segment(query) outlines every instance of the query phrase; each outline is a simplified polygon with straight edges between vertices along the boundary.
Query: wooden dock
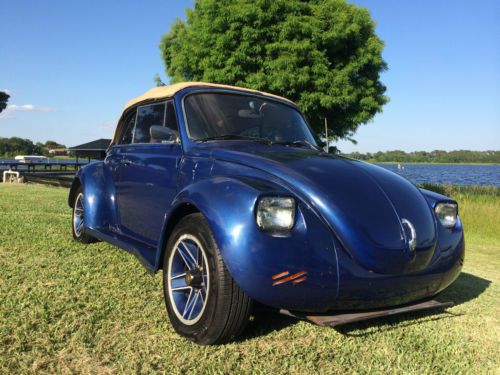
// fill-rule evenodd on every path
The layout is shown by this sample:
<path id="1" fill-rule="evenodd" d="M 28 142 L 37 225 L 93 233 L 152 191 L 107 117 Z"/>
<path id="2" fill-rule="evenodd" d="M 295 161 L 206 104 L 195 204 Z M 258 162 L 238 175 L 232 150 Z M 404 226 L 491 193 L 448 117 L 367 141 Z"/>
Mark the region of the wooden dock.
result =
<path id="1" fill-rule="evenodd" d="M 23 162 L 11 160 L 0 160 L 0 181 L 3 181 L 3 172 L 8 170 L 18 172 L 20 177 L 24 178 L 24 182 L 28 182 L 44 184 L 56 186 L 68 187 L 70 186 L 76 172 L 82 167 L 88 164 L 88 161 L 80 162 L 82 161 L 60 160 L 54 161 L 49 159 L 45 162 Z"/>
<path id="2" fill-rule="evenodd" d="M 13 171 L 27 171 L 28 173 L 42 170 L 43 171 L 50 171 L 57 170 L 61 171 L 78 170 L 89 162 L 71 161 L 52 161 L 48 160 L 47 162 L 31 162 L 9 161 L 0 161 L 0 169 L 4 170 L 9 169 Z"/>

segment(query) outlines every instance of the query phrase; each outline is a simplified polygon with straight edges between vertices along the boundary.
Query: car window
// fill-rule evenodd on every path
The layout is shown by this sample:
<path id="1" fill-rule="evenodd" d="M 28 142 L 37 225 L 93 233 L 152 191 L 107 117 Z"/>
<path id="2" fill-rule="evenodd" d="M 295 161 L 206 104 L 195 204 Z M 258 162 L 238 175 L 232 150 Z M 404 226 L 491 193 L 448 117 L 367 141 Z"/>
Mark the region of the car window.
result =
<path id="1" fill-rule="evenodd" d="M 123 124 L 120 128 L 121 133 L 119 137 L 118 136 L 118 140 L 117 144 L 128 144 L 132 143 L 133 134 L 135 123 L 137 110 L 135 108 L 134 110 L 128 113 L 124 119 L 122 124 Z"/>
<path id="2" fill-rule="evenodd" d="M 165 108 L 165 102 L 160 104 L 155 104 L 143 106 L 139 107 L 133 140 L 133 143 L 149 143 L 151 139 L 150 134 L 150 127 L 154 125 L 164 126 Z"/>

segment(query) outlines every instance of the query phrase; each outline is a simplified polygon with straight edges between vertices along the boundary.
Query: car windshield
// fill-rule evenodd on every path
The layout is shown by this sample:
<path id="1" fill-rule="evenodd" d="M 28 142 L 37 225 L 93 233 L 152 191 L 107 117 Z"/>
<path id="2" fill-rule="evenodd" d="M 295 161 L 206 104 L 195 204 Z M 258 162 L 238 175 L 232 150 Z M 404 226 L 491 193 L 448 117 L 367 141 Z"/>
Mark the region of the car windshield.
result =
<path id="1" fill-rule="evenodd" d="M 300 112 L 289 106 L 276 101 L 250 95 L 212 92 L 192 94 L 185 98 L 185 110 L 189 137 L 194 141 L 228 140 L 235 139 L 263 141 L 271 143 L 284 143 L 317 147 L 315 139 Z"/>

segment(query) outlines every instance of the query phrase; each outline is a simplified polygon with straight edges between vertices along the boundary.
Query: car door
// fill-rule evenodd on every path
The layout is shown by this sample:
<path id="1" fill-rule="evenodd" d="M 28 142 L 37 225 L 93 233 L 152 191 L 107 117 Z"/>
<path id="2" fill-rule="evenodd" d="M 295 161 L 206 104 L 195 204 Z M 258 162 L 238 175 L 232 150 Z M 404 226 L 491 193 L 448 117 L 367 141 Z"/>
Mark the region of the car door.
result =
<path id="1" fill-rule="evenodd" d="M 131 143 L 122 145 L 117 150 L 119 165 L 116 183 L 118 212 L 121 232 L 127 236 L 153 246 L 157 245 L 161 232 L 165 214 L 177 191 L 178 166 L 182 155 L 182 151 L 178 133 L 178 127 L 173 102 L 168 100 L 167 102 L 144 105 L 137 108 L 137 114 Z M 158 140 L 151 138 L 150 129 L 152 125 L 161 126 L 167 126 L 175 136 L 170 140 Z"/>
<path id="2" fill-rule="evenodd" d="M 117 127 L 117 132 L 115 135 L 114 142 L 108 150 L 104 163 L 106 173 L 111 177 L 108 180 L 108 189 L 111 201 L 114 205 L 112 212 L 112 216 L 109 221 L 109 226 L 108 228 L 111 232 L 119 234 L 121 233 L 117 204 L 117 189 L 119 182 L 120 173 L 124 156 L 123 150 L 124 150 L 132 143 L 137 113 L 137 108 L 134 108 L 124 114 Z"/>

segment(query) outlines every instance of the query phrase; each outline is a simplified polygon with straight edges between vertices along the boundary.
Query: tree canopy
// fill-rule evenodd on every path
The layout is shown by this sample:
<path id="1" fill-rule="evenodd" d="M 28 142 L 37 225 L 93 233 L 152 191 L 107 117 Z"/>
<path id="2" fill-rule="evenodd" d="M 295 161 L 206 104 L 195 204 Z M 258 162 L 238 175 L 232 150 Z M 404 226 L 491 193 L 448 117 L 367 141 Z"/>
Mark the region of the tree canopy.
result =
<path id="1" fill-rule="evenodd" d="M 10 97 L 10 95 L 2 91 L 0 91 L 0 114 L 5 108 L 6 110 L 8 100 Z"/>
<path id="2" fill-rule="evenodd" d="M 39 146 L 35 145 L 31 140 L 27 139 L 23 139 L 18 137 L 4 138 L 0 137 L 0 155 L 6 157 L 11 157 L 17 155 L 26 155 L 41 154 L 42 150 Z"/>
<path id="3" fill-rule="evenodd" d="M 337 138 L 350 138 L 360 125 L 369 122 L 388 100 L 384 94 L 386 89 L 380 80 L 380 73 L 386 69 L 386 64 L 382 58 L 383 43 L 374 32 L 375 25 L 367 10 L 339 0 L 196 0 L 193 9 L 187 9 L 187 20 L 177 20 L 162 38 L 160 47 L 167 73 L 173 83 L 184 81 L 203 81 L 236 85 L 269 92 L 287 97 L 299 105 L 316 131 L 324 134 L 324 117 L 328 118 L 330 136 Z"/>
<path id="4" fill-rule="evenodd" d="M 17 155 L 40 155 L 51 156 L 49 153 L 49 149 L 58 148 L 66 148 L 66 146 L 57 142 L 49 140 L 44 143 L 38 142 L 35 144 L 29 139 L 24 139 L 17 137 L 6 138 L 0 137 L 0 157 L 13 157 Z"/>
<path id="5" fill-rule="evenodd" d="M 66 146 L 55 141 L 49 140 L 48 139 L 45 143 L 46 144 L 38 143 L 41 147 L 48 149 L 47 150 L 51 149 L 66 148 Z"/>

